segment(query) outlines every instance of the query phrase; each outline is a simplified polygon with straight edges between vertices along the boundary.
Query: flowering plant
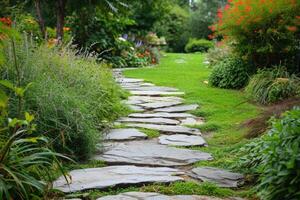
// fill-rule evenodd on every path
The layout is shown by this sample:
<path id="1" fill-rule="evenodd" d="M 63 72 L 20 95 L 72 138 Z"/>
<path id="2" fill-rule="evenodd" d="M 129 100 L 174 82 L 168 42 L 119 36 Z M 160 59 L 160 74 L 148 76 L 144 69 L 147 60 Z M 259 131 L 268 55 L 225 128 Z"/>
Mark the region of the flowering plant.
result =
<path id="1" fill-rule="evenodd" d="M 292 55 L 295 55 L 295 53 L 299 47 L 300 36 L 300 15 L 300 1 L 294 0 L 228 0 L 227 5 L 223 8 L 218 10 L 218 22 L 210 28 L 215 32 L 215 36 L 221 35 L 225 41 L 229 41 L 236 47 L 235 50 L 253 61 L 256 66 L 268 66 L 280 63 L 285 60 L 293 60 Z"/>

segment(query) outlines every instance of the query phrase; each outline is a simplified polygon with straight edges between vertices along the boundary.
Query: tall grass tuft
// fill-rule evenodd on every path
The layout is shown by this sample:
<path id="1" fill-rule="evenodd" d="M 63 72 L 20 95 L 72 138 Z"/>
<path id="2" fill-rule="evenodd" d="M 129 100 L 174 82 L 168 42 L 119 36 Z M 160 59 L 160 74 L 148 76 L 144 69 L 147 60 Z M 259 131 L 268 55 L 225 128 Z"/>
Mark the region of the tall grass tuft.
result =
<path id="1" fill-rule="evenodd" d="M 20 70 L 21 78 L 21 84 L 26 85 L 32 83 L 23 102 L 24 109 L 32 113 L 37 117 L 38 131 L 46 133 L 57 152 L 60 152 L 79 160 L 88 158 L 96 149 L 96 145 L 100 140 L 102 131 L 115 119 L 122 113 L 124 109 L 120 103 L 120 99 L 121 91 L 114 81 L 110 70 L 105 66 L 96 62 L 94 58 L 88 55 L 82 55 L 68 47 L 49 47 L 45 45 L 37 46 L 25 40 L 17 43 L 17 59 Z M 15 82 L 15 72 L 12 65 L 13 57 L 10 52 L 11 47 L 8 43 L 6 50 L 6 62 L 1 72 L 3 78 Z M 16 112 L 15 103 L 12 103 L 10 109 L 12 115 Z M 17 99 L 12 99 L 12 101 L 17 101 Z"/>

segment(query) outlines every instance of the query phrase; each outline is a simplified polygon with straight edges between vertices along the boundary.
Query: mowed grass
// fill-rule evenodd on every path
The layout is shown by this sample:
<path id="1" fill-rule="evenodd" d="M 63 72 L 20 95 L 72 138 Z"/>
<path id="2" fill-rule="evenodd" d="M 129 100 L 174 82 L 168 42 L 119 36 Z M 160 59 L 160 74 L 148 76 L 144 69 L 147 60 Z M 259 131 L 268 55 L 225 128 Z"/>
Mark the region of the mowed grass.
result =
<path id="1" fill-rule="evenodd" d="M 214 156 L 214 161 L 204 162 L 199 162 L 194 165 L 198 166 L 205 165 L 222 167 L 223 168 L 230 168 L 238 157 L 238 149 L 248 141 L 243 137 L 246 130 L 241 127 L 241 123 L 248 119 L 255 117 L 260 112 L 260 108 L 247 102 L 242 91 L 230 90 L 215 88 L 211 87 L 207 83 L 209 75 L 212 69 L 203 63 L 206 54 L 168 54 L 163 56 L 159 65 L 153 68 L 143 68 L 131 70 L 127 70 L 124 74 L 128 77 L 137 78 L 142 78 L 157 85 L 175 87 L 186 93 L 184 97 L 187 104 L 195 103 L 200 105 L 199 109 L 193 112 L 195 115 L 204 117 L 206 121 L 204 125 L 197 127 L 201 130 L 209 145 L 207 148 L 192 148 L 204 151 L 209 152 Z"/>

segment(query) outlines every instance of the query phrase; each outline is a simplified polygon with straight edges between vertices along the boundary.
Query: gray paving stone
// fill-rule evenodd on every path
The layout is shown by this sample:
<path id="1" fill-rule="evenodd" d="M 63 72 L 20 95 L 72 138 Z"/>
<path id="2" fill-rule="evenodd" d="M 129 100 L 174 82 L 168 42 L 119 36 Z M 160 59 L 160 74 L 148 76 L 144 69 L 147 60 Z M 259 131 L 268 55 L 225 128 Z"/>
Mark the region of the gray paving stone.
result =
<path id="1" fill-rule="evenodd" d="M 173 106 L 178 105 L 182 103 L 181 101 L 177 101 L 161 102 L 157 101 L 159 102 L 146 103 L 138 104 L 141 106 L 147 109 L 152 109 L 163 108 Z"/>
<path id="2" fill-rule="evenodd" d="M 172 102 L 177 101 L 175 102 L 179 101 L 182 102 L 185 100 L 180 97 L 172 96 L 165 96 L 161 97 L 157 96 L 129 96 L 128 100 L 136 100 L 143 101 L 143 103 L 147 103 L 160 102 Z"/>
<path id="3" fill-rule="evenodd" d="M 163 135 L 159 137 L 159 143 L 165 145 L 182 146 L 207 146 L 207 144 L 205 140 L 200 136 L 189 136 L 187 135 L 178 134 L 174 135 Z"/>
<path id="4" fill-rule="evenodd" d="M 128 193 L 124 193 L 116 195 L 107 196 L 96 199 L 99 200 L 222 200 L 222 199 L 214 197 L 205 196 L 193 195 L 179 195 L 169 196 L 161 194 L 155 193 L 134 192 L 133 192 L 126 192 Z"/>
<path id="5" fill-rule="evenodd" d="M 129 92 L 133 95 L 148 96 L 161 96 L 172 95 L 177 96 L 184 95 L 184 92 L 173 92 L 157 91 L 131 91 Z"/>
<path id="6" fill-rule="evenodd" d="M 164 108 L 155 109 L 154 112 L 166 112 L 170 113 L 179 112 L 183 112 L 195 110 L 199 107 L 198 106 L 197 104 L 193 104 L 189 105 L 183 105 L 175 106 Z"/>
<path id="7" fill-rule="evenodd" d="M 133 111 L 138 112 L 142 112 L 146 110 L 142 107 L 141 106 L 128 104 L 128 107 Z"/>
<path id="8" fill-rule="evenodd" d="M 200 125 L 204 124 L 204 119 L 200 117 L 189 117 L 181 120 L 181 125 L 191 126 Z"/>
<path id="9" fill-rule="evenodd" d="M 133 87 L 127 87 L 126 89 L 130 90 L 131 91 L 157 91 L 172 92 L 178 91 L 178 89 L 169 87 L 155 86 L 135 86 Z"/>
<path id="10" fill-rule="evenodd" d="M 244 184 L 244 178 L 242 174 L 232 172 L 217 168 L 209 167 L 200 167 L 192 169 L 192 174 L 191 176 L 202 181 L 206 182 L 212 182 L 216 184 L 221 187 L 235 188 L 240 186 Z"/>
<path id="11" fill-rule="evenodd" d="M 123 83 L 135 83 L 142 82 L 145 80 L 141 79 L 127 78 L 120 78 L 116 80 L 118 81 L 116 82 Z"/>
<path id="12" fill-rule="evenodd" d="M 184 149 L 172 147 L 165 145 L 159 145 L 156 141 L 148 140 L 143 141 L 131 141 L 120 143 L 116 143 L 106 144 L 105 148 L 103 153 L 97 155 L 92 159 L 98 160 L 102 160 L 110 164 L 116 164 L 120 165 L 125 164 L 130 164 L 148 166 L 167 166 L 171 167 L 188 165 L 194 163 L 198 161 L 208 160 L 212 160 L 212 156 L 208 153 L 202 152 L 195 150 Z"/>
<path id="13" fill-rule="evenodd" d="M 148 183 L 168 183 L 183 180 L 179 175 L 183 174 L 180 170 L 164 167 L 153 168 L 149 167 L 144 167 L 130 166 L 124 165 L 122 166 L 112 166 L 100 168 L 89 168 L 85 169 L 73 170 L 69 173 L 71 179 L 68 184 L 63 176 L 57 179 L 53 184 L 54 188 L 66 193 L 74 192 L 79 191 L 90 189 L 102 189 L 122 185 L 132 185 Z"/>
<path id="14" fill-rule="evenodd" d="M 163 118 L 136 118 L 124 117 L 119 119 L 118 122 L 131 123 L 148 123 L 152 124 L 167 125 L 178 125 L 180 122 L 178 120 Z"/>
<path id="15" fill-rule="evenodd" d="M 168 113 L 162 112 L 159 112 L 155 113 L 135 113 L 129 114 L 129 117 L 144 118 L 160 117 L 165 118 L 173 118 L 177 119 L 184 118 L 194 118 L 195 116 L 191 114 L 187 113 Z"/>
<path id="16" fill-rule="evenodd" d="M 190 128 L 178 125 L 176 126 L 166 125 L 148 124 L 138 124 L 134 123 L 136 124 L 126 124 L 124 125 L 128 127 L 143 128 L 157 130 L 163 133 L 168 134 L 179 134 L 196 135 L 201 135 L 201 133 L 198 129 Z"/>
<path id="17" fill-rule="evenodd" d="M 148 136 L 137 129 L 131 128 L 124 128 L 122 129 L 114 129 L 110 130 L 108 134 L 105 135 L 104 139 L 107 140 L 127 140 L 142 139 L 146 139 L 147 137 Z"/>

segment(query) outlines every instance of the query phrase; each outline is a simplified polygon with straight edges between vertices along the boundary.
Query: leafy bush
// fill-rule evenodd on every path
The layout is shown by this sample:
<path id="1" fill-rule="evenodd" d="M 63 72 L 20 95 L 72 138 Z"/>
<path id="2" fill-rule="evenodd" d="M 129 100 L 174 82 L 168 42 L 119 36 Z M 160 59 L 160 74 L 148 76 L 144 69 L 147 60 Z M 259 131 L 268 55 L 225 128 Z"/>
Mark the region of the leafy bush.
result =
<path id="1" fill-rule="evenodd" d="M 222 61 L 215 66 L 214 67 L 211 74 L 209 78 L 209 83 L 213 86 L 222 88 L 235 89 L 239 89 L 245 86 L 247 83 L 249 79 L 250 68 L 248 64 L 239 58 L 235 57 L 230 57 Z"/>
<path id="2" fill-rule="evenodd" d="M 273 69 L 269 69 L 261 70 L 255 75 L 251 79 L 246 89 L 247 94 L 249 99 L 253 100 L 262 104 L 267 104 L 276 102 L 291 97 L 295 96 L 299 92 L 300 84 L 300 80 L 294 75 L 289 75 L 285 68 L 280 67 L 276 67 Z"/>
<path id="3" fill-rule="evenodd" d="M 210 48 L 207 53 L 206 59 L 209 63 L 210 66 L 213 66 L 230 56 L 231 53 L 232 55 L 232 51 L 230 47 L 226 45 L 221 45 L 223 46 L 214 46 L 214 48 Z"/>
<path id="4" fill-rule="evenodd" d="M 185 47 L 185 51 L 188 53 L 195 52 L 204 52 L 208 51 L 208 49 L 212 48 L 214 46 L 213 42 L 208 40 L 202 39 L 189 39 L 189 41 L 186 45 Z"/>
<path id="5" fill-rule="evenodd" d="M 161 20 L 155 23 L 154 30 L 159 36 L 162 36 L 166 38 L 166 40 L 168 48 L 167 50 L 173 52 L 184 52 L 184 48 L 187 42 L 188 42 L 189 34 L 186 30 L 187 30 L 187 23 L 189 15 L 187 10 L 177 5 L 173 5 L 175 6 L 172 6 L 172 10 Z"/>
<path id="6" fill-rule="evenodd" d="M 51 143 L 57 151 L 65 153 L 77 159 L 86 159 L 96 149 L 96 144 L 100 139 L 101 131 L 122 112 L 119 98 L 120 92 L 113 80 L 110 71 L 104 66 L 96 62 L 94 58 L 76 55 L 77 53 L 67 48 L 62 47 L 62 49 L 54 48 L 51 49 L 44 46 L 36 47 L 32 47 L 26 40 L 24 44 L 20 43 L 17 47 L 17 62 L 21 64 L 20 73 L 22 76 L 22 86 L 32 82 L 31 91 L 26 97 L 24 104 L 24 108 L 33 113 L 37 117 L 38 131 L 43 132 L 47 129 L 47 135 L 52 139 Z M 9 52 L 6 53 L 7 61 L 2 69 L 2 76 L 15 82 L 15 73 L 12 65 L 14 59 Z M 10 110 L 12 112 L 17 112 L 13 105 Z M 9 51 L 11 47 L 5 49 Z M 17 99 L 12 99 L 12 101 L 17 101 Z"/>
<path id="7" fill-rule="evenodd" d="M 259 181 L 257 187 L 258 195 L 261 199 L 270 200 L 293 199 L 299 199 L 300 195 L 299 191 L 300 185 L 300 168 L 299 164 L 300 158 L 300 110 L 299 107 L 285 113 L 281 119 L 273 120 L 271 130 L 265 135 L 260 138 L 255 140 L 241 149 L 243 156 L 237 166 L 240 169 L 246 169 L 250 172 L 259 176 Z"/>
<path id="8" fill-rule="evenodd" d="M 300 19 L 299 15 L 300 11 L 300 1 L 290 0 L 278 0 L 274 1 L 268 0 L 241 0 L 237 1 L 229 1 L 225 8 L 218 11 L 218 23 L 212 28 L 217 30 L 217 34 L 224 36 L 225 40 L 233 42 L 236 51 L 240 53 L 243 56 L 247 56 L 257 67 L 277 65 L 281 63 L 285 63 L 289 71 L 295 72 L 299 72 L 300 68 L 296 55 L 299 50 L 300 30 Z"/>

